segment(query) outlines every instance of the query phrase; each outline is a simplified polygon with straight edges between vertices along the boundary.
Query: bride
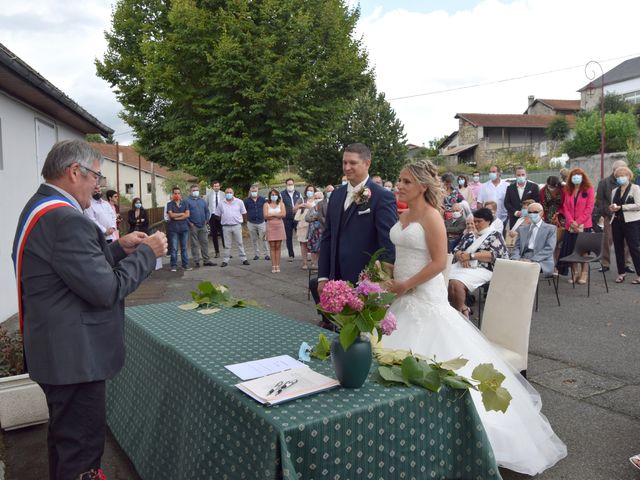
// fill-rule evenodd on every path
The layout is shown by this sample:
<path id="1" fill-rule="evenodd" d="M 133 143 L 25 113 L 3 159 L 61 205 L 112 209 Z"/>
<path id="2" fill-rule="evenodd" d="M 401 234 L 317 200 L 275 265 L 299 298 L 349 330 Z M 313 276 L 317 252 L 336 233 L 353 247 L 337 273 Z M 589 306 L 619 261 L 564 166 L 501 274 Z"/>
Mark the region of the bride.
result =
<path id="1" fill-rule="evenodd" d="M 382 340 L 385 348 L 409 350 L 427 357 L 445 360 L 462 356 L 470 361 L 460 372 L 470 377 L 472 369 L 480 363 L 491 363 L 506 376 L 503 386 L 509 390 L 512 400 L 506 413 L 484 410 L 479 392 L 471 391 L 472 396 L 499 465 L 518 472 L 534 475 L 552 466 L 567 455 L 565 444 L 556 436 L 544 415 L 540 412 L 541 402 L 538 393 L 521 375 L 503 361 L 480 331 L 449 305 L 447 291 L 442 275 L 447 259 L 447 237 L 444 223 L 439 209 L 443 195 L 436 167 L 428 161 L 422 160 L 409 164 L 400 172 L 398 199 L 409 204 L 409 208 L 391 230 L 390 235 L 396 249 L 394 276 L 389 289 L 399 295 L 390 308 L 397 318 L 397 330 Z"/>

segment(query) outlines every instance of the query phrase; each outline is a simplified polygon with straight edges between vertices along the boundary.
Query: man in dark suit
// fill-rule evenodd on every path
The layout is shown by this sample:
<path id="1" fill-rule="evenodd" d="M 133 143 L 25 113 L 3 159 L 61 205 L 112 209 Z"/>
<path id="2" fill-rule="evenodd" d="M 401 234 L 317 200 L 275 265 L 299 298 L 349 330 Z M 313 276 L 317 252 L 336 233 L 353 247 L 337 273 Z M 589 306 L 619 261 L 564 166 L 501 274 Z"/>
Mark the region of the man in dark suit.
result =
<path id="1" fill-rule="evenodd" d="M 284 223 L 286 236 L 286 242 L 288 253 L 289 261 L 293 261 L 294 256 L 293 241 L 294 230 L 296 229 L 298 223 L 294 220 L 295 214 L 293 208 L 301 199 L 301 195 L 295 188 L 295 184 L 294 179 L 290 178 L 286 180 L 286 189 L 281 191 L 281 197 L 285 207 L 286 215 L 284 219 Z"/>
<path id="2" fill-rule="evenodd" d="M 97 183 L 103 178 L 99 170 L 103 156 L 84 141 L 66 140 L 55 144 L 48 155 L 41 173 L 45 181 L 24 208 L 19 221 L 13 253 L 18 281 L 20 322 L 23 332 L 25 361 L 30 377 L 42 387 L 46 397 L 50 415 L 48 438 L 50 480 L 102 479 L 100 466 L 105 434 L 105 380 L 115 376 L 124 363 L 124 300 L 154 269 L 157 258 L 166 254 L 167 242 L 163 232 L 148 236 L 141 232 L 133 232 L 109 244 L 98 226 L 83 214 L 82 210 L 89 207 L 92 193 Z"/>
<path id="3" fill-rule="evenodd" d="M 539 188 L 536 183 L 528 181 L 525 168 L 521 166 L 516 168 L 516 182 L 507 187 L 505 195 L 504 205 L 509 217 L 509 228 L 513 226 L 517 220 L 522 216 L 522 202 L 531 198 L 534 202 L 539 202 Z"/>
<path id="4" fill-rule="evenodd" d="M 396 201 L 394 195 L 372 181 L 368 174 L 371 163 L 371 152 L 366 145 L 357 143 L 346 146 L 343 156 L 343 171 L 348 181 L 347 185 L 339 187 L 332 193 L 327 210 L 325 228 L 322 235 L 317 279 L 312 279 L 310 287 L 316 304 L 327 280 L 346 280 L 355 284 L 360 273 L 370 259 L 370 255 L 381 248 L 385 249 L 379 260 L 393 265 L 395 259 L 395 248 L 389 237 L 390 230 L 397 220 Z M 322 326 L 329 327 L 324 320 Z"/>

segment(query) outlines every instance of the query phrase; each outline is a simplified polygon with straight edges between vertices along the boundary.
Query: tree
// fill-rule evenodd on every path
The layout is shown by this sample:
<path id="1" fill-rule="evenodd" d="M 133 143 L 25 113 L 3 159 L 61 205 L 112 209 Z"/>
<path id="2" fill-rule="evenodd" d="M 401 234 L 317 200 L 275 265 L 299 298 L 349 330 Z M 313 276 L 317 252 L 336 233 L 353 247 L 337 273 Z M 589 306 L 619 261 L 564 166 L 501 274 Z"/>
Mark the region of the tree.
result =
<path id="1" fill-rule="evenodd" d="M 95 134 L 86 134 L 85 136 L 85 140 L 90 143 L 113 144 L 115 143 L 115 141 L 112 134 L 111 134 L 106 137 L 104 137 L 100 134 L 99 134 L 93 133 Z"/>
<path id="2" fill-rule="evenodd" d="M 609 113 L 628 112 L 631 105 L 625 101 L 622 96 L 610 92 L 605 94 L 604 101 L 604 107 L 605 113 Z"/>
<path id="3" fill-rule="evenodd" d="M 547 137 L 553 140 L 560 141 L 564 140 L 568 135 L 570 131 L 569 123 L 564 116 L 556 116 L 549 124 L 545 132 Z"/>
<path id="4" fill-rule="evenodd" d="M 345 146 L 357 142 L 366 144 L 372 151 L 372 163 L 370 172 L 386 179 L 395 179 L 406 160 L 407 149 L 403 126 L 383 94 L 377 92 L 373 79 L 371 77 L 369 84 L 353 102 L 351 111 L 342 117 L 339 127 L 328 135 L 320 142 L 297 160 L 301 175 L 313 183 L 320 185 L 333 184 L 342 176 L 342 153 Z"/>
<path id="5" fill-rule="evenodd" d="M 579 116 L 576 122 L 575 137 L 565 143 L 565 150 L 572 157 L 595 154 L 600 152 L 601 140 L 601 113 L 594 110 L 591 114 L 584 116 Z M 620 113 L 605 114 L 605 152 L 615 152 L 626 151 L 628 142 L 637 138 L 638 132 L 638 128 L 635 117 L 632 113 Z"/>
<path id="6" fill-rule="evenodd" d="M 267 0 L 256 2 L 238 0 L 120 0 L 114 10 L 111 31 L 106 34 L 108 49 L 101 61 L 96 61 L 98 75 L 110 82 L 124 108 L 122 117 L 136 132 L 142 154 L 151 160 L 171 168 L 180 168 L 203 177 L 217 177 L 232 185 L 243 186 L 272 177 L 287 161 L 291 161 L 328 134 L 366 83 L 367 58 L 359 40 L 352 38 L 360 10 L 349 10 L 343 0 Z"/>

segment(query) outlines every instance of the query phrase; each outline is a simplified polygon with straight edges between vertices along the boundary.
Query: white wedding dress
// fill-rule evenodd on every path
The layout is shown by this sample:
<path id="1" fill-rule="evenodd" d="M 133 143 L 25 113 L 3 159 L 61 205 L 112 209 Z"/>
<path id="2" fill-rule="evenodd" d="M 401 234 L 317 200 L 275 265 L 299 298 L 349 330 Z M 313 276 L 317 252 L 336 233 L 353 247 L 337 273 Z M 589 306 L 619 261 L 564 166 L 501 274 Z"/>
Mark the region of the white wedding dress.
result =
<path id="1" fill-rule="evenodd" d="M 521 375 L 503 361 L 480 331 L 448 303 L 447 291 L 442 275 L 438 275 L 432 279 L 420 285 L 413 291 L 397 298 L 390 308 L 397 318 L 397 330 L 381 341 L 386 348 L 410 350 L 429 358 L 435 357 L 442 361 L 461 356 L 469 360 L 468 365 L 458 371 L 469 378 L 474 367 L 481 363 L 492 363 L 496 369 L 506 376 L 503 385 L 512 394 L 512 401 L 506 413 L 485 410 L 479 392 L 471 392 L 475 404 L 486 431 L 499 465 L 518 472 L 534 475 L 547 469 L 567 455 L 566 445 L 556 436 L 545 416 L 540 412 L 541 402 L 539 395 Z M 394 277 L 401 281 L 412 277 L 431 261 L 422 226 L 418 223 L 410 223 L 405 229 L 398 221 L 391 230 L 390 235 L 396 249 Z"/>

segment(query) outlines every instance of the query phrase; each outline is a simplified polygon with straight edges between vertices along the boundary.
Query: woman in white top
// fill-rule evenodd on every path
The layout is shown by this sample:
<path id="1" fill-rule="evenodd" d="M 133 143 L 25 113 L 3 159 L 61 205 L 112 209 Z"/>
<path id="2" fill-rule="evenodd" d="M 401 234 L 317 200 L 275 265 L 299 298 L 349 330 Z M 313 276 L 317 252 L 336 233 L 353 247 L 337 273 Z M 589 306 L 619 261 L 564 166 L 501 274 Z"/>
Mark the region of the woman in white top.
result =
<path id="1" fill-rule="evenodd" d="M 627 166 L 616 168 L 614 175 L 619 186 L 612 191 L 612 203 L 608 208 L 613 214 L 611 221 L 612 233 L 618 273 L 615 283 L 622 283 L 625 279 L 625 265 L 624 246 L 626 241 L 636 272 L 637 278 L 630 283 L 635 284 L 640 284 L 640 186 L 632 183 L 634 176 L 632 171 Z"/>

